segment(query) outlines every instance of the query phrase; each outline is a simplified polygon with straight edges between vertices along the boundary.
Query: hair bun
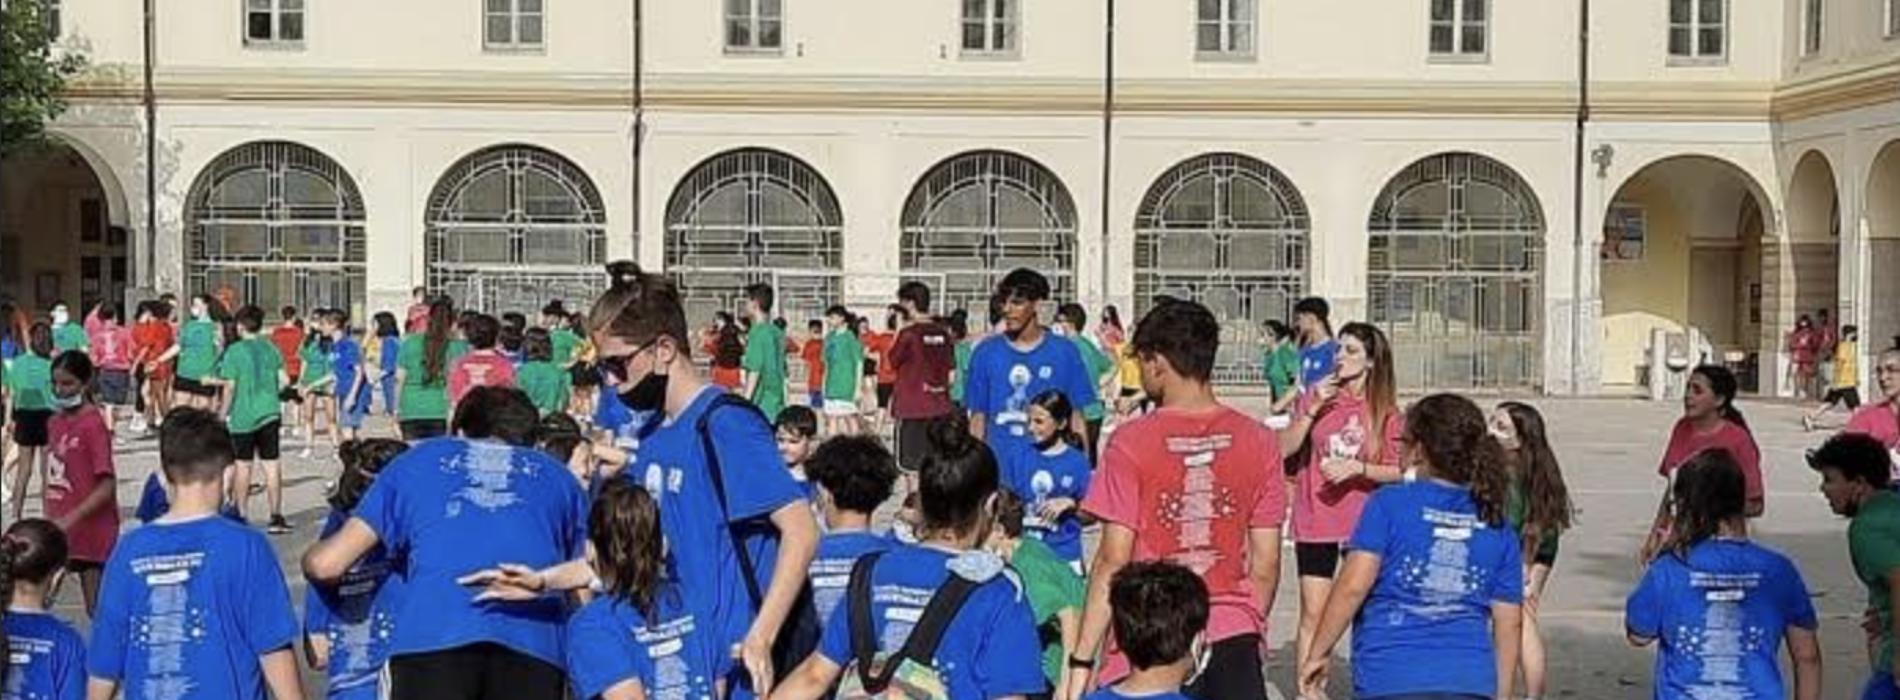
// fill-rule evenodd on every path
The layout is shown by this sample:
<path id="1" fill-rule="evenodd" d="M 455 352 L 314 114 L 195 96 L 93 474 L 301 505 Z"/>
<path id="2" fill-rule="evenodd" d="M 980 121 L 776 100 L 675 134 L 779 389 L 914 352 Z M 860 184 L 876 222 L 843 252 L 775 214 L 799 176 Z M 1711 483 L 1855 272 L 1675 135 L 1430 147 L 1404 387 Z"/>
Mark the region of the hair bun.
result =
<path id="1" fill-rule="evenodd" d="M 644 274 L 636 262 L 629 260 L 615 261 L 608 264 L 606 269 L 610 279 L 611 289 L 622 290 L 633 287 L 639 283 Z"/>

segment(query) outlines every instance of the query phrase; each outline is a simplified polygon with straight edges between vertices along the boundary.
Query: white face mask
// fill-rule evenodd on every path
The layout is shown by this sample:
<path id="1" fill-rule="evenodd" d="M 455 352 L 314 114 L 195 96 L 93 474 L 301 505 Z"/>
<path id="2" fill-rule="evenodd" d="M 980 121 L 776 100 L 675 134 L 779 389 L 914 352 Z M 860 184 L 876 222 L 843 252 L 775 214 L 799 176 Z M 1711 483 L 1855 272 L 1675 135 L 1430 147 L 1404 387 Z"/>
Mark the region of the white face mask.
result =
<path id="1" fill-rule="evenodd" d="M 53 325 L 66 325 L 70 320 L 69 313 L 64 309 L 56 309 L 51 312 L 51 317 Z"/>

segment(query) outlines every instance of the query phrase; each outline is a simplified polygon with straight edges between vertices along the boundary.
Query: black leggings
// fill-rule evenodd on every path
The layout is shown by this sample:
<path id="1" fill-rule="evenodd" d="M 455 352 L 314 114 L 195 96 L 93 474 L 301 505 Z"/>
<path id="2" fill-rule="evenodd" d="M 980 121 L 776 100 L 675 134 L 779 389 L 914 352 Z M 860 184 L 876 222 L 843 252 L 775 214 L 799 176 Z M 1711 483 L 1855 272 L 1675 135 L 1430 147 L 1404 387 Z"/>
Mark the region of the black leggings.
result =
<path id="1" fill-rule="evenodd" d="M 565 700 L 566 688 L 562 668 L 496 644 L 481 643 L 442 651 L 392 657 L 388 665 L 391 676 L 390 700 Z"/>
<path id="2" fill-rule="evenodd" d="M 1266 681 L 1264 677 L 1261 636 L 1248 634 L 1213 643 L 1209 648 L 1207 664 L 1199 678 L 1195 682 L 1183 689 L 1183 694 L 1197 700 L 1267 700 Z"/>

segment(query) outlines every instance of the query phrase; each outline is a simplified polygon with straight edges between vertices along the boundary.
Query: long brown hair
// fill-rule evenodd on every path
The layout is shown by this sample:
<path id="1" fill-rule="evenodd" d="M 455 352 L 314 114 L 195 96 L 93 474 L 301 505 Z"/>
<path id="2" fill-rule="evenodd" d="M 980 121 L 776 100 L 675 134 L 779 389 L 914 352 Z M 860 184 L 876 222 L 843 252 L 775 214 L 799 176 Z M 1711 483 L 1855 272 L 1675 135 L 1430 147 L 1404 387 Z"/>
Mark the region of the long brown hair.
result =
<path id="1" fill-rule="evenodd" d="M 592 505 L 588 521 L 589 535 L 604 588 L 608 595 L 624 600 L 635 607 L 647 620 L 652 620 L 656 610 L 664 574 L 663 536 L 657 503 L 643 487 L 626 478 L 606 481 Z"/>
<path id="2" fill-rule="evenodd" d="M 1510 465 L 1521 481 L 1526 499 L 1527 509 L 1523 529 L 1527 538 L 1554 537 L 1573 525 L 1574 509 L 1557 459 L 1549 443 L 1544 419 L 1535 408 L 1523 403 L 1514 401 L 1501 403 L 1499 407 L 1509 418 L 1517 435 L 1518 447 L 1511 456 Z"/>
<path id="3" fill-rule="evenodd" d="M 451 341 L 452 326 L 455 320 L 454 304 L 446 297 L 440 297 L 431 302 L 428 309 L 423 361 L 425 385 L 434 385 L 442 382 L 446 376 L 448 347 Z"/>
<path id="4" fill-rule="evenodd" d="M 1469 399 L 1453 394 L 1434 394 L 1414 403 L 1405 415 L 1405 443 L 1422 451 L 1432 475 L 1436 478 L 1469 487 L 1477 505 L 1480 518 L 1491 526 L 1502 526 L 1506 520 L 1505 508 L 1509 485 L 1506 458 L 1496 440 L 1490 437 L 1484 413 Z"/>
<path id="5" fill-rule="evenodd" d="M 1397 386 L 1390 344 L 1385 334 L 1377 327 L 1367 323 L 1355 322 L 1340 328 L 1339 335 L 1352 338 L 1360 342 L 1364 348 L 1369 366 L 1363 396 L 1370 413 L 1370 442 L 1373 447 L 1369 458 L 1374 463 L 1383 463 L 1395 455 L 1386 455 L 1386 427 L 1389 421 L 1400 415 L 1397 398 Z"/>

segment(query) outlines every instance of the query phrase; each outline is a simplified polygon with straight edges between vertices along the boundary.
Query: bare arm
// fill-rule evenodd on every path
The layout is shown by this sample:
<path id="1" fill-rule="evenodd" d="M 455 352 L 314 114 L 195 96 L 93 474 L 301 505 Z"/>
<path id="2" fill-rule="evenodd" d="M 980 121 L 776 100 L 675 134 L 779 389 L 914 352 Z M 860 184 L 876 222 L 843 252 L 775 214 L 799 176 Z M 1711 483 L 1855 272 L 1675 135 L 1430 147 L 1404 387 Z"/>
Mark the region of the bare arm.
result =
<path id="1" fill-rule="evenodd" d="M 118 693 L 119 683 L 115 680 L 109 680 L 96 677 L 88 677 L 86 696 L 88 700 L 114 700 Z"/>
<path id="2" fill-rule="evenodd" d="M 769 700 L 816 700 L 832 687 L 842 673 L 843 668 L 820 653 L 814 653 L 789 674 L 783 683 L 769 696 Z"/>
<path id="3" fill-rule="evenodd" d="M 303 700 L 304 696 L 300 675 L 294 652 L 287 647 L 264 655 L 260 660 L 265 680 L 276 700 Z"/>
<path id="4" fill-rule="evenodd" d="M 1794 678 L 1795 700 L 1819 700 L 1822 696 L 1822 684 L 1823 664 L 1816 630 L 1791 626 L 1787 628 L 1785 636 Z"/>
<path id="5" fill-rule="evenodd" d="M 817 527 L 808 503 L 802 499 L 788 504 L 773 512 L 770 518 L 780 535 L 780 544 L 770 586 L 741 648 L 742 660 L 753 677 L 754 687 L 760 695 L 769 695 L 773 679 L 771 649 L 803 586 L 817 546 Z"/>
<path id="6" fill-rule="evenodd" d="M 1331 656 L 1333 649 L 1363 605 L 1375 581 L 1382 559 L 1377 555 L 1355 550 L 1348 554 L 1321 615 L 1315 638 L 1309 649 L 1309 662 L 1315 659 L 1323 660 Z"/>
<path id="7" fill-rule="evenodd" d="M 1082 610 L 1072 608 L 1059 611 L 1057 615 L 1063 654 L 1065 661 L 1057 679 L 1056 690 L 1060 692 L 1068 687 L 1071 674 L 1076 672 L 1067 666 L 1066 659 L 1074 657 L 1080 634 Z"/>
<path id="8" fill-rule="evenodd" d="M 1749 518 L 1757 518 L 1762 516 L 1765 511 L 1765 499 L 1760 497 L 1751 497 L 1746 501 L 1745 510 L 1745 516 Z"/>
<path id="9" fill-rule="evenodd" d="M 329 583 L 341 579 L 353 565 L 379 543 L 379 537 L 362 519 L 352 517 L 336 533 L 312 545 L 302 558 L 302 566 L 306 579 L 313 583 Z"/>
<path id="10" fill-rule="evenodd" d="M 646 700 L 647 696 L 643 687 L 637 679 L 628 679 L 610 687 L 599 696 L 604 700 Z"/>
<path id="11" fill-rule="evenodd" d="M 1493 621 L 1492 630 L 1493 642 L 1496 653 L 1496 662 L 1498 689 L 1496 697 L 1501 698 L 1516 697 L 1512 693 L 1521 650 L 1522 638 L 1522 608 L 1518 604 L 1494 602 L 1490 605 Z"/>
<path id="12" fill-rule="evenodd" d="M 1646 565 L 1662 547 L 1662 533 L 1669 528 L 1672 521 L 1671 508 L 1670 485 L 1666 483 L 1659 501 L 1652 525 L 1639 555 L 1641 562 Z"/>
<path id="13" fill-rule="evenodd" d="M 321 631 L 313 633 L 307 631 L 304 635 L 304 645 L 305 659 L 311 670 L 321 672 L 326 671 L 331 655 L 331 646 L 327 635 Z"/>
<path id="14" fill-rule="evenodd" d="M 1093 660 L 1104 646 L 1112 614 L 1109 598 L 1110 584 L 1114 576 L 1131 561 L 1134 549 L 1135 533 L 1132 529 L 1119 523 L 1109 522 L 1104 525 L 1093 568 L 1089 572 L 1085 603 L 1078 636 L 1074 648 L 1074 656 Z M 1094 684 L 1093 674 L 1078 669 L 1068 675 L 1067 698 L 1079 698 L 1087 694 Z"/>
<path id="15" fill-rule="evenodd" d="M 1280 562 L 1282 550 L 1280 528 L 1253 528 L 1249 530 L 1249 576 L 1260 611 L 1263 618 L 1271 613 L 1277 592 L 1281 569 Z"/>
<path id="16" fill-rule="evenodd" d="M 969 414 L 969 425 L 972 436 L 979 441 L 986 441 L 987 420 L 987 416 L 984 412 L 972 411 Z"/>
<path id="17" fill-rule="evenodd" d="M 116 483 L 108 478 L 99 482 L 85 497 L 75 509 L 57 520 L 56 524 L 62 531 L 69 530 L 74 523 L 81 522 L 106 505 L 116 492 Z"/>

